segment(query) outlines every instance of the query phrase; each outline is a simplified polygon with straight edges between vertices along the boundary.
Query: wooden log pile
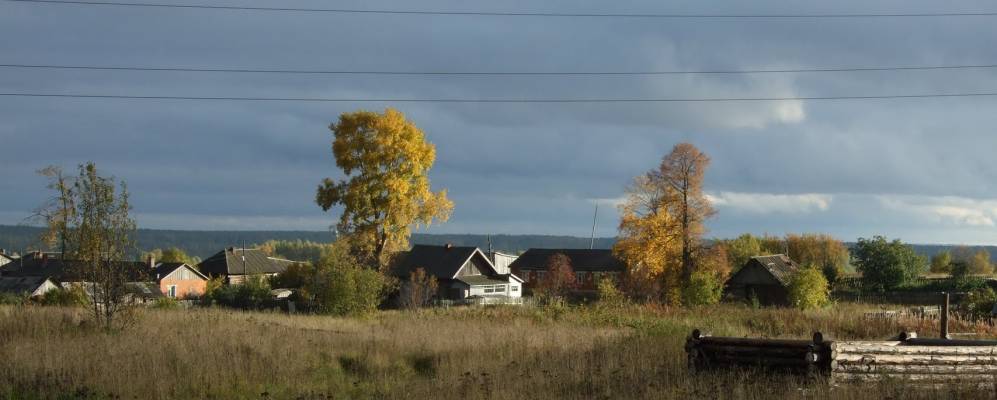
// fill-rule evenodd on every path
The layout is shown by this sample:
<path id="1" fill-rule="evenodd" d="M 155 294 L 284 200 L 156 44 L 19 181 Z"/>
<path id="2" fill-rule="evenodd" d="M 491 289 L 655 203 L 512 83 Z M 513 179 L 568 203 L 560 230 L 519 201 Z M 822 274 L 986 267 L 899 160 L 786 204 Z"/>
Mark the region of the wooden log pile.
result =
<path id="1" fill-rule="evenodd" d="M 960 382 L 973 383 L 993 383 L 997 377 L 997 341 L 952 340 L 948 339 L 918 339 L 915 333 L 901 333 L 896 341 L 842 341 L 831 343 L 830 379 L 833 383 L 870 382 L 889 380 L 901 380 L 927 384 Z"/>
<path id="2" fill-rule="evenodd" d="M 753 338 L 715 337 L 701 333 L 697 328 L 688 338 L 685 346 L 689 369 L 694 372 L 719 368 L 757 367 L 813 376 L 826 372 L 830 365 L 830 342 L 825 342 L 822 333 L 815 333 L 812 340 L 759 339 Z"/>

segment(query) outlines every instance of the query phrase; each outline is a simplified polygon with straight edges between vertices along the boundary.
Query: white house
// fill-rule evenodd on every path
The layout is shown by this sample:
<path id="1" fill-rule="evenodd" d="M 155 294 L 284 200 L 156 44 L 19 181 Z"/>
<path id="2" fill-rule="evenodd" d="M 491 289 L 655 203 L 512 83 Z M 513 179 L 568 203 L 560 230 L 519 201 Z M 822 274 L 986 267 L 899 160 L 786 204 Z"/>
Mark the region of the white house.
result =
<path id="1" fill-rule="evenodd" d="M 511 273 L 501 273 L 481 250 L 475 247 L 415 245 L 401 260 L 394 272 L 401 278 L 407 279 L 411 273 L 418 269 L 422 269 L 428 274 L 435 277 L 439 281 L 438 297 L 453 300 L 462 300 L 470 298 L 518 298 L 522 296 L 522 279 Z"/>

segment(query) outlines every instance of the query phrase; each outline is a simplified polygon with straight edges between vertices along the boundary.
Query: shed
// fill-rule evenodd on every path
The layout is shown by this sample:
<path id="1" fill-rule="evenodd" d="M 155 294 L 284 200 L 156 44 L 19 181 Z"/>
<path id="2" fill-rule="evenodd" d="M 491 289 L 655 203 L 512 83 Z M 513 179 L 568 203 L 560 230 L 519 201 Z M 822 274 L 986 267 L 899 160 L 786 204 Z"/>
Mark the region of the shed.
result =
<path id="1" fill-rule="evenodd" d="M 762 305 L 788 305 L 788 285 L 793 274 L 799 270 L 799 265 L 784 254 L 763 256 L 756 256 L 749 259 L 744 266 L 730 277 L 725 285 L 724 294 L 725 299 L 735 301 L 750 301 L 754 298 Z"/>
<path id="2" fill-rule="evenodd" d="M 29 297 L 34 297 L 43 295 L 49 291 L 59 288 L 51 280 L 43 276 L 22 276 L 20 277 L 0 277 L 0 293 L 7 293 L 17 295 L 23 295 Z"/>

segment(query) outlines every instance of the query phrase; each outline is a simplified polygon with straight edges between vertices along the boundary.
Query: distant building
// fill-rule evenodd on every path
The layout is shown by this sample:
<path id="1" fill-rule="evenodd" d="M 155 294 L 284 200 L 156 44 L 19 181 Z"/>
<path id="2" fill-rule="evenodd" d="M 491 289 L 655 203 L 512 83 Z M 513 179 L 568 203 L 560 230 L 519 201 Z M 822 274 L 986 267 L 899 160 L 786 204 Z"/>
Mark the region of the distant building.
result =
<path id="1" fill-rule="evenodd" d="M 12 294 L 20 296 L 35 297 L 41 296 L 51 290 L 57 289 L 59 287 L 49 279 L 42 276 L 23 276 L 19 277 L 0 277 L 0 293 Z"/>
<path id="2" fill-rule="evenodd" d="M 80 275 L 85 266 L 81 261 L 69 259 L 63 260 L 59 253 L 31 252 L 3 266 L 2 276 L 20 277 L 29 276 L 50 278 L 53 283 L 61 284 L 68 282 L 79 282 L 83 280 Z M 137 261 L 119 261 L 114 264 L 126 273 L 128 281 L 140 282 L 149 280 L 148 264 Z"/>
<path id="3" fill-rule="evenodd" d="M 209 278 L 195 268 L 185 263 L 157 263 L 153 262 L 152 275 L 159 286 L 160 291 L 169 298 L 195 298 L 200 297 L 204 294 L 207 282 Z"/>
<path id="4" fill-rule="evenodd" d="M 416 245 L 402 257 L 394 269 L 395 275 L 406 280 L 412 272 L 420 268 L 438 280 L 438 298 L 460 300 L 477 297 L 500 297 L 517 298 L 522 296 L 522 279 L 510 273 L 500 273 L 486 254 L 476 247 L 461 247 L 450 245 L 439 246 L 425 245 Z"/>
<path id="5" fill-rule="evenodd" d="M 271 257 L 259 249 L 246 249 L 229 247 L 207 258 L 197 265 L 197 269 L 202 273 L 210 277 L 223 276 L 228 284 L 241 284 L 250 276 L 256 276 L 265 277 L 274 276 L 287 270 L 288 266 L 297 263 L 294 261 Z"/>
<path id="6" fill-rule="evenodd" d="M 526 288 L 534 288 L 546 275 L 548 259 L 557 254 L 563 254 L 568 257 L 576 278 L 579 291 L 594 291 L 599 281 L 604 278 L 609 278 L 619 282 L 626 269 L 625 263 L 613 254 L 612 250 L 606 249 L 544 249 L 534 248 L 528 250 L 519 256 L 510 266 L 512 272 L 524 278 Z"/>
<path id="7" fill-rule="evenodd" d="M 485 253 L 498 273 L 503 274 L 507 274 L 511 273 L 510 266 L 518 257 L 518 256 L 495 251 L 490 251 Z"/>
<path id="8" fill-rule="evenodd" d="M 792 275 L 799 270 L 799 265 L 784 254 L 761 256 L 752 257 L 744 266 L 730 277 L 725 285 L 724 292 L 724 299 L 735 301 L 756 301 L 762 305 L 788 305 L 788 287 Z"/>

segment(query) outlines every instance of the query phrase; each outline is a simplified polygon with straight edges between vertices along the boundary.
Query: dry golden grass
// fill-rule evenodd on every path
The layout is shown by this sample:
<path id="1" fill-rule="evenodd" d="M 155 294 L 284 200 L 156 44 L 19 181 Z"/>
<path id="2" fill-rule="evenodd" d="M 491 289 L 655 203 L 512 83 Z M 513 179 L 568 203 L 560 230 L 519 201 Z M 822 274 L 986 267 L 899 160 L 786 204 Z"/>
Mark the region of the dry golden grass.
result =
<path id="1" fill-rule="evenodd" d="M 815 328 L 839 339 L 885 338 L 904 329 L 915 329 L 925 336 L 937 330 L 936 322 L 915 320 L 863 320 L 861 314 L 876 307 L 845 305 L 817 312 L 762 309 L 727 305 L 689 310 L 660 307 L 633 307 L 609 310 L 592 307 L 547 310 L 508 307 L 451 309 L 414 312 L 382 312 L 368 320 L 242 312 L 217 309 L 143 310 L 132 328 L 116 333 L 105 333 L 87 326 L 81 310 L 37 307 L 0 307 L 0 398 L 114 398 L 159 399 L 214 398 L 376 398 L 437 399 L 746 398 L 850 398 L 854 399 L 967 396 L 984 394 L 927 391 L 893 383 L 870 387 L 835 387 L 749 371 L 712 373 L 690 376 L 685 367 L 684 338 L 694 326 L 722 335 L 773 337 L 808 337 Z M 982 336 L 997 337 L 997 331 L 987 325 L 957 323 L 954 332 L 978 331 Z"/>

